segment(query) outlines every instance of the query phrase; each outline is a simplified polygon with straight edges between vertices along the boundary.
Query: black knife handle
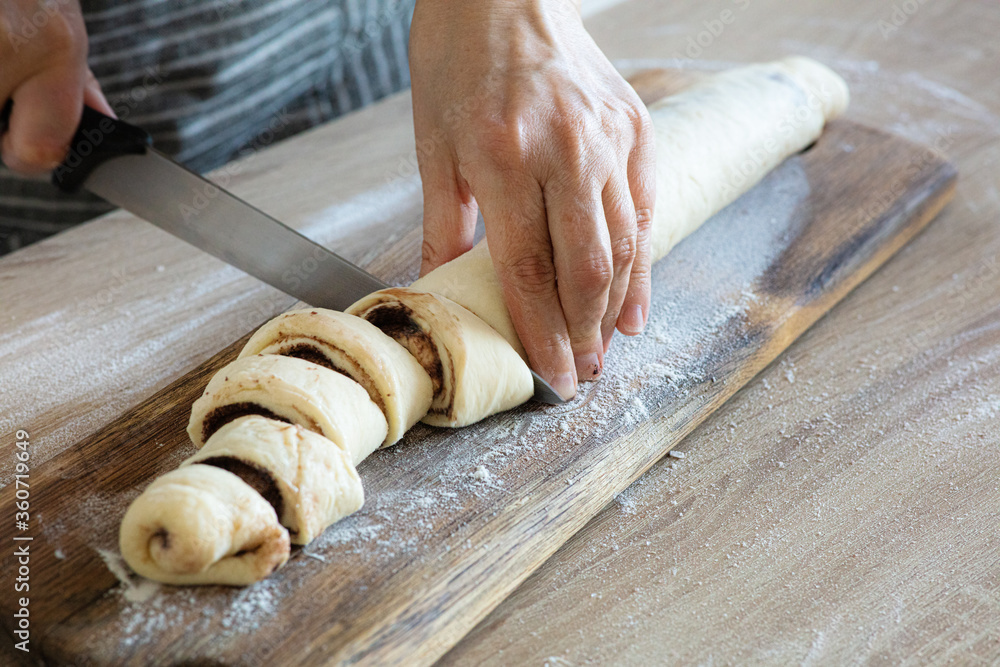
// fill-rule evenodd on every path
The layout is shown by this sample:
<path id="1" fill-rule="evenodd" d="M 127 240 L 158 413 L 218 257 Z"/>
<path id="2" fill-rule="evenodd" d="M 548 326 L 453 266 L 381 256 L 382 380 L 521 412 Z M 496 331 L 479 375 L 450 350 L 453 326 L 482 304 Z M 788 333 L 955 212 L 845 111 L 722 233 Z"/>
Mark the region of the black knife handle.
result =
<path id="1" fill-rule="evenodd" d="M 152 138 L 146 131 L 120 120 L 114 119 L 84 105 L 80 124 L 71 142 L 66 159 L 53 171 L 52 182 L 60 189 L 71 192 L 77 190 L 95 168 L 108 159 L 129 154 L 142 155 L 152 144 Z"/>
<path id="2" fill-rule="evenodd" d="M 12 99 L 8 99 L 0 111 L 0 135 L 5 134 L 8 128 L 9 120 L 12 111 L 13 103 Z"/>
<path id="3" fill-rule="evenodd" d="M 120 120 L 114 119 L 84 105 L 80 124 L 72 140 L 66 159 L 52 173 L 52 182 L 58 187 L 67 191 L 77 190 L 93 169 L 109 158 L 129 154 L 143 154 L 152 143 L 150 135 L 143 130 Z M 8 99 L 0 110 L 0 136 L 7 131 L 14 100 Z"/>

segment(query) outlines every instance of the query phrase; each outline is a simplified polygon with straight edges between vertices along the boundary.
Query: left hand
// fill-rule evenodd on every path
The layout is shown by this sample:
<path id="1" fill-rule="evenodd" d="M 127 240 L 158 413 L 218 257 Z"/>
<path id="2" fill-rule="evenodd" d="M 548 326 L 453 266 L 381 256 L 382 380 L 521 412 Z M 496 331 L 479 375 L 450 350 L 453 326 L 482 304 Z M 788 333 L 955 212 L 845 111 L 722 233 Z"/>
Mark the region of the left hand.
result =
<path id="1" fill-rule="evenodd" d="M 472 2 L 418 0 L 411 30 L 410 52 L 415 130 L 424 197 L 423 274 L 471 249 L 477 210 L 481 206 L 491 253 L 513 322 L 533 367 L 566 398 L 575 395 L 577 379 L 596 379 L 615 328 L 627 335 L 640 334 L 649 312 L 650 230 L 654 200 L 654 150 L 651 123 L 645 107 L 584 30 L 578 9 L 568 0 L 476 0 Z"/>

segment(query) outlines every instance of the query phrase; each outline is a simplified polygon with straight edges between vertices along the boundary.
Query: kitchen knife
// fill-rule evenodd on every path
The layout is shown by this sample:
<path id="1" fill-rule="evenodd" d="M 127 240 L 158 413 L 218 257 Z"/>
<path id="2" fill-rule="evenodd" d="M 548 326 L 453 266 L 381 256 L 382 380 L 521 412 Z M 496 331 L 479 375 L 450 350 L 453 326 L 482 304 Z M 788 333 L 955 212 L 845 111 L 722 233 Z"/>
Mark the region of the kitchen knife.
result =
<path id="1" fill-rule="evenodd" d="M 82 187 L 93 193 L 292 296 L 314 306 L 342 310 L 373 291 L 388 287 L 384 282 L 155 150 L 148 132 L 84 106 L 80 124 L 74 136 L 66 159 L 52 174 L 53 184 L 70 193 Z M 555 390 L 532 370 L 535 400 L 552 404 L 565 403 Z M 13 103 L 9 99 L 0 113 L 0 135 L 5 131 Z"/>

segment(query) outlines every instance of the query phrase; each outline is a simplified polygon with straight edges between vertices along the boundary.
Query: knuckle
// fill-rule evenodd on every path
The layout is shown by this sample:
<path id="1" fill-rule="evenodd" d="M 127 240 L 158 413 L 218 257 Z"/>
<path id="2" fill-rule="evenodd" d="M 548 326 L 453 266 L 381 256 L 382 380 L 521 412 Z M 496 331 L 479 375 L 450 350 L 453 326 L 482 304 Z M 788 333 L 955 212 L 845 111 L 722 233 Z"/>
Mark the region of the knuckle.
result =
<path id="1" fill-rule="evenodd" d="M 614 278 L 614 267 L 612 259 L 602 251 L 587 254 L 573 262 L 568 278 L 574 289 L 579 290 L 588 295 L 600 294 L 608 291 Z"/>
<path id="2" fill-rule="evenodd" d="M 526 344 L 531 346 L 528 350 L 530 358 L 542 358 L 547 360 L 557 358 L 562 355 L 565 349 L 571 342 L 568 336 L 557 334 L 543 334 L 539 332 L 535 335 L 528 335 Z"/>
<path id="3" fill-rule="evenodd" d="M 514 118 L 495 117 L 481 120 L 476 127 L 476 133 L 479 152 L 491 158 L 493 162 L 501 166 L 514 167 L 521 163 L 527 149 L 524 129 L 518 119 Z"/>
<path id="4" fill-rule="evenodd" d="M 621 112 L 628 120 L 634 130 L 639 131 L 643 129 L 651 129 L 652 124 L 650 115 L 646 106 L 641 100 L 636 92 L 629 86 L 622 97 Z"/>
<path id="5" fill-rule="evenodd" d="M 638 247 L 637 237 L 634 235 L 627 235 L 615 240 L 612 244 L 612 259 L 615 267 L 624 267 L 632 264 L 637 255 Z"/>
<path id="6" fill-rule="evenodd" d="M 50 51 L 54 54 L 76 58 L 85 57 L 87 49 L 85 36 L 80 34 L 81 32 L 75 22 L 60 12 L 55 14 L 49 22 L 47 28 L 47 38 Z"/>
<path id="7" fill-rule="evenodd" d="M 600 144 L 598 134 L 603 132 L 595 132 L 592 121 L 580 116 L 564 113 L 556 119 L 550 135 L 555 154 L 555 160 L 560 170 L 566 177 L 577 181 L 586 179 L 595 170 L 594 147 Z"/>
<path id="8" fill-rule="evenodd" d="M 584 138 L 591 134 L 591 130 L 590 123 L 584 118 L 568 114 L 562 114 L 556 119 L 553 131 L 553 135 L 558 142 L 565 150 L 570 151 L 582 152 L 584 143 Z"/>
<path id="9" fill-rule="evenodd" d="M 425 239 L 422 243 L 421 250 L 423 262 L 435 266 L 440 264 L 441 253 L 437 250 L 431 241 Z"/>
<path id="10" fill-rule="evenodd" d="M 500 262 L 501 271 L 517 291 L 530 295 L 542 294 L 552 290 L 556 278 L 554 266 L 550 260 L 535 254 L 524 254 L 510 260 Z"/>
<path id="11" fill-rule="evenodd" d="M 653 128 L 652 119 L 646 106 L 637 100 L 634 104 L 629 106 L 627 110 L 629 116 L 632 121 L 634 127 L 642 137 L 644 135 L 650 136 Z"/>
<path id="12" fill-rule="evenodd" d="M 650 207 L 641 207 L 636 209 L 636 226 L 637 232 L 640 237 L 640 242 L 647 241 L 651 233 L 653 214 L 653 209 Z"/>
<path id="13" fill-rule="evenodd" d="M 635 133 L 635 121 L 631 106 L 616 99 L 614 104 L 609 103 L 602 116 L 604 132 L 607 136 L 617 138 L 619 141 L 626 137 L 630 139 Z"/>
<path id="14" fill-rule="evenodd" d="M 632 267 L 629 277 L 629 282 L 630 290 L 638 289 L 642 291 L 650 284 L 651 276 L 651 268 L 649 262 L 635 262 Z"/>
<path id="15" fill-rule="evenodd" d="M 581 105 L 578 101 L 561 99 L 556 98 L 551 102 L 549 122 L 554 129 L 570 134 L 585 131 L 591 110 Z"/>

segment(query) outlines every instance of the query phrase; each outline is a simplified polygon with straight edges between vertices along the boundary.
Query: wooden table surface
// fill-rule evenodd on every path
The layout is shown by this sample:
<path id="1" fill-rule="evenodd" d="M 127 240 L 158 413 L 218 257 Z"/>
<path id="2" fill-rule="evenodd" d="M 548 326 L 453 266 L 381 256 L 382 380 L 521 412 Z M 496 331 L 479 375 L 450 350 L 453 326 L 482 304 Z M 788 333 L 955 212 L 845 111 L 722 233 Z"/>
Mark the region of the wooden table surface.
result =
<path id="1" fill-rule="evenodd" d="M 796 2 L 749 0 L 698 3 L 634 0 L 606 6 L 587 20 L 597 41 L 622 71 L 661 66 L 716 67 L 801 53 L 823 60 L 847 78 L 854 95 L 849 117 L 937 147 L 959 166 L 957 199 L 932 226 L 851 295 L 684 442 L 685 459 L 665 459 L 605 509 L 443 659 L 444 664 L 731 663 L 949 662 L 990 665 L 1000 660 L 1000 329 L 1000 191 L 998 183 L 1000 5 L 984 0 Z M 0 428 L 8 444 L 18 428 L 29 431 L 33 467 L 68 447 L 287 306 L 292 300 L 124 213 L 116 213 L 0 259 Z M 220 174 L 236 193 L 359 262 L 418 229 L 421 214 L 407 95 L 401 95 L 304 136 L 262 150 Z M 14 457 L 0 459 L 0 482 L 10 483 Z"/>

